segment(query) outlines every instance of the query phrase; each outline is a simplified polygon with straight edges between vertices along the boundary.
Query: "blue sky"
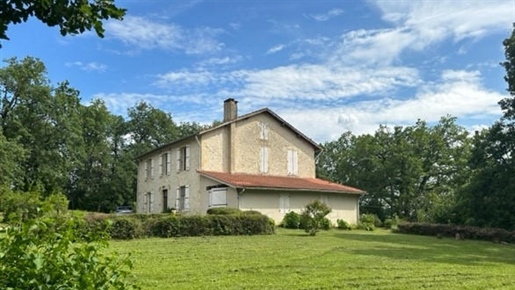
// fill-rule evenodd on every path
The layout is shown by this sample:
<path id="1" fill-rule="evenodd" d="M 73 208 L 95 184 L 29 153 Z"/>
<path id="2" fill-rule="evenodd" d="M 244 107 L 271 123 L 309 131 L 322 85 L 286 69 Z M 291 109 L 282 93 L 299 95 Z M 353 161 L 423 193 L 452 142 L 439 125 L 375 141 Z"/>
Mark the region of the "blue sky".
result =
<path id="1" fill-rule="evenodd" d="M 418 118 L 434 123 L 447 114 L 457 117 L 460 124 L 471 130 L 488 126 L 500 117 L 501 112 L 497 102 L 507 94 L 503 68 L 499 64 L 504 58 L 502 42 L 510 33 L 515 17 L 515 0 L 338 1 L 307 0 L 303 1 L 245 1 L 241 0 L 209 1 L 169 1 L 137 0 L 133 1 L 117 1 L 117 5 L 128 9 L 125 20 L 105 22 L 106 34 L 102 40 L 92 33 L 62 37 L 57 28 L 49 28 L 34 20 L 10 27 L 7 33 L 11 40 L 2 42 L 0 58 L 35 56 L 46 64 L 49 77 L 54 84 L 66 80 L 80 92 L 84 105 L 96 98 L 102 98 L 114 114 L 126 115 L 126 109 L 143 100 L 171 114 L 176 121 L 195 121 L 206 124 L 222 118 L 222 101 L 229 97 L 238 99 L 240 115 L 267 106 L 319 143 L 332 140 L 348 130 L 358 134 L 375 132 L 379 124 L 396 125 L 412 125 Z"/>

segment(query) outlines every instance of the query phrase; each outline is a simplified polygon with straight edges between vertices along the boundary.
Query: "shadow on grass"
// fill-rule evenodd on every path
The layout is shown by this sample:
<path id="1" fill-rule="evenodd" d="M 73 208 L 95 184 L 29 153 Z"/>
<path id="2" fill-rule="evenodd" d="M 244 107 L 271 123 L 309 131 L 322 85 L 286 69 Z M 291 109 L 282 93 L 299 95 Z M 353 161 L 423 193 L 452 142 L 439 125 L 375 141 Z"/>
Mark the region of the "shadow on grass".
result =
<path id="1" fill-rule="evenodd" d="M 368 246 L 355 249 L 347 249 L 348 251 L 359 255 L 385 257 L 387 258 L 405 260 L 413 260 L 429 262 L 458 264 L 467 265 L 497 263 L 511 264 L 515 266 L 515 247 L 512 245 L 507 245 L 495 244 L 490 242 L 466 240 L 456 240 L 448 238 L 438 239 L 436 237 L 399 234 L 394 233 L 382 235 L 351 232 L 353 233 L 339 233 L 334 236 L 344 239 L 361 242 Z"/>

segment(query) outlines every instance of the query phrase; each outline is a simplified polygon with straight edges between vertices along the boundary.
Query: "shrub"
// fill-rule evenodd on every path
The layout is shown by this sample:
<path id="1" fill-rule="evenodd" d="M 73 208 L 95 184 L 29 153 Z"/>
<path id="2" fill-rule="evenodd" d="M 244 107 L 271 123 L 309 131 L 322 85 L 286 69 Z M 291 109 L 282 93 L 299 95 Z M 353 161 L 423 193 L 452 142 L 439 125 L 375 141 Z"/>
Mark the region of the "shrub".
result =
<path id="1" fill-rule="evenodd" d="M 143 236 L 143 232 L 142 230 L 140 221 L 132 218 L 116 218 L 113 222 L 109 228 L 108 232 L 112 239 L 120 239 L 127 240 L 132 239 L 139 238 Z"/>
<path id="2" fill-rule="evenodd" d="M 263 215 L 252 214 L 250 215 L 219 215 L 197 216 L 165 217 L 156 219 L 153 223 L 151 231 L 153 236 L 166 237 L 196 236 L 211 235 L 243 235 L 270 234 L 274 234 L 274 226 L 268 217 Z"/>
<path id="3" fill-rule="evenodd" d="M 321 229 L 324 230 L 330 230 L 332 228 L 332 224 L 330 220 L 329 219 L 324 217 L 321 222 Z"/>
<path id="4" fill-rule="evenodd" d="M 316 200 L 307 205 L 306 206 L 301 215 L 301 222 L 303 225 L 305 231 L 310 235 L 314 236 L 319 230 L 324 228 L 324 220 L 325 216 L 331 212 L 331 208 L 324 203 L 318 200 Z"/>
<path id="5" fill-rule="evenodd" d="M 350 224 L 344 220 L 340 219 L 338 219 L 337 222 L 337 228 L 343 230 L 351 230 L 352 228 Z"/>
<path id="6" fill-rule="evenodd" d="M 262 215 L 262 213 L 258 211 L 252 210 L 245 210 L 247 211 L 242 211 L 241 214 L 244 215 Z"/>
<path id="7" fill-rule="evenodd" d="M 240 209 L 234 208 L 224 207 L 220 207 L 218 208 L 211 208 L 207 210 L 207 214 L 210 215 L 229 215 L 238 214 L 242 212 Z"/>
<path id="8" fill-rule="evenodd" d="M 89 233 L 87 239 L 77 238 L 75 219 L 67 218 L 58 231 L 55 231 L 54 221 L 46 219 L 29 220 L 18 226 L 9 227 L 4 238 L 0 239 L 0 248 L 3 252 L 0 256 L 0 289 L 140 289 L 136 286 L 127 281 L 132 265 L 131 261 L 125 257 L 120 258 L 115 254 L 105 250 L 109 245 L 106 239 L 94 233 Z"/>
<path id="9" fill-rule="evenodd" d="M 425 235 L 430 236 L 447 237 L 464 239 L 483 240 L 497 242 L 502 242 L 515 243 L 515 232 L 497 228 L 485 228 L 469 226 L 445 224 L 414 223 L 413 223 L 400 223 L 394 232 L 409 234 Z"/>
<path id="10" fill-rule="evenodd" d="M 376 215 L 370 214 L 363 214 L 360 216 L 360 220 L 358 221 L 357 228 L 358 229 L 369 231 L 374 231 L 376 227 L 376 224 L 378 219 Z"/>
<path id="11" fill-rule="evenodd" d="M 3 212 L 3 222 L 14 224 L 21 223 L 27 220 L 35 219 L 42 216 L 43 214 L 42 208 L 43 202 L 39 197 L 39 194 L 36 192 L 29 192 L 25 193 L 13 192 L 9 191 L 4 193 L 0 197 L 0 211 Z"/>
<path id="12" fill-rule="evenodd" d="M 298 213 L 291 211 L 286 214 L 285 215 L 281 223 L 281 225 L 285 228 L 294 229 L 298 229 L 300 225 L 300 216 Z"/>

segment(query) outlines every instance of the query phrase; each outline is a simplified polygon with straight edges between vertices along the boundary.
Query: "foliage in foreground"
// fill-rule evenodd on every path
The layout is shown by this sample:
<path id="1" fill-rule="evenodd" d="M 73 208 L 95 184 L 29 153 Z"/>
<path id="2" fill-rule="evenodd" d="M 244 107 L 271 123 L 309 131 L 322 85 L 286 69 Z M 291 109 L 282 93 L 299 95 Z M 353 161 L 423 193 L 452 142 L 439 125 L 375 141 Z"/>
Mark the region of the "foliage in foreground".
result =
<path id="1" fill-rule="evenodd" d="M 93 231 L 88 233 L 78 231 L 77 220 L 67 215 L 58 214 L 53 217 L 48 216 L 27 220 L 20 224 L 8 227 L 5 236 L 0 241 L 0 289 L 121 289 L 140 289 L 135 284 L 128 280 L 132 266 L 131 259 L 117 257 L 116 253 L 106 253 L 108 243 L 105 235 L 100 232 Z"/>

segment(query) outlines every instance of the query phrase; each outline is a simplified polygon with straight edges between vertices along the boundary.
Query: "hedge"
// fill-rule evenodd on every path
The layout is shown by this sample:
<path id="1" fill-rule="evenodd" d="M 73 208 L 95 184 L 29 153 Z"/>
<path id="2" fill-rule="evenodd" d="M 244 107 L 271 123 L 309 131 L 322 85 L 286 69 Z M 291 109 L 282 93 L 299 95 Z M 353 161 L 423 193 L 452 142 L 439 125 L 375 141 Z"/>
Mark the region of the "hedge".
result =
<path id="1" fill-rule="evenodd" d="M 408 234 L 424 235 L 428 236 L 447 237 L 463 239 L 480 240 L 499 242 L 515 243 L 515 232 L 497 228 L 485 228 L 469 226 L 445 224 L 414 223 L 400 223 L 394 232 Z"/>
<path id="2" fill-rule="evenodd" d="M 84 218 L 84 222 L 80 224 L 78 230 L 83 233 L 96 232 L 106 232 L 113 239 L 132 239 L 146 237 L 162 237 L 166 238 L 171 237 L 198 236 L 223 235 L 248 235 L 273 234 L 275 225 L 271 219 L 264 215 L 254 212 L 240 212 L 237 214 L 208 215 L 202 216 L 197 215 L 185 216 L 157 215 L 129 215 L 121 216 L 101 214 L 88 215 Z"/>

